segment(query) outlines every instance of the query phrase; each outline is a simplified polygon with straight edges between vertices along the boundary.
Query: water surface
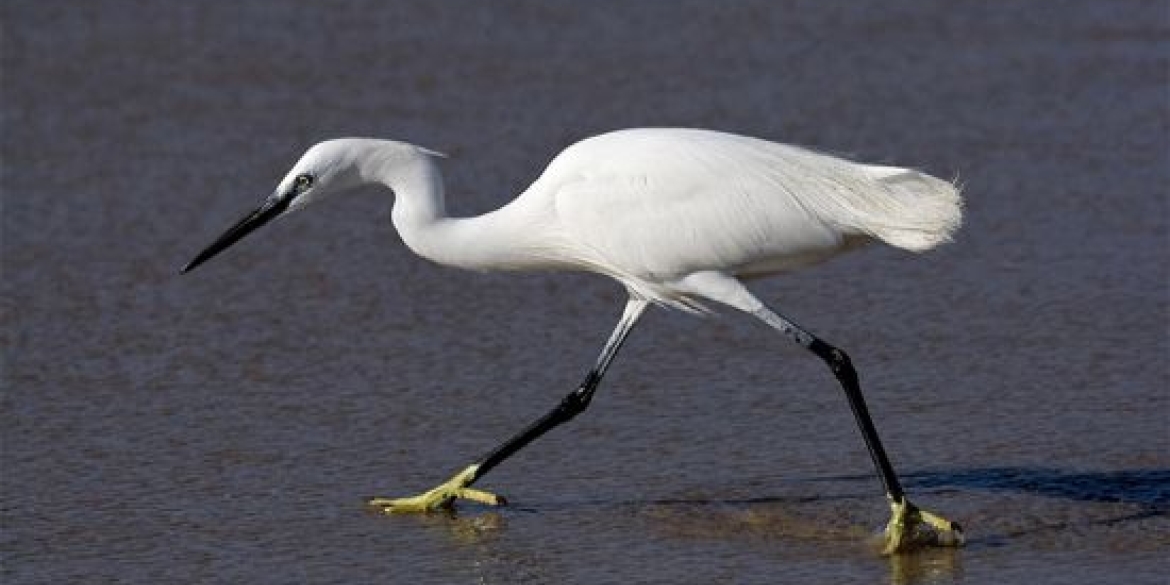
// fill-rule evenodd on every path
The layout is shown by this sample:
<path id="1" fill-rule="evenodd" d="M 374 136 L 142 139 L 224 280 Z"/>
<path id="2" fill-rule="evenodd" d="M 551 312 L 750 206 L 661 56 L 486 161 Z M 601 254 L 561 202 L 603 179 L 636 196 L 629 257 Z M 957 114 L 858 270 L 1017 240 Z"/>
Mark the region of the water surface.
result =
<path id="1" fill-rule="evenodd" d="M 0 576 L 4 583 L 122 582 L 327 583 L 1164 583 L 1170 546 L 1167 239 L 1170 24 L 1165 2 L 826 3 L 330 2 L 155 3 L 139 1 L 11 1 L 0 5 L 3 385 L 0 397 Z M 803 273 L 756 283 L 757 294 L 852 354 L 887 448 L 915 499 L 969 527 L 969 547 L 882 559 L 867 542 L 886 517 L 885 503 L 843 397 L 825 367 L 742 315 L 701 319 L 654 310 L 632 336 L 589 412 L 495 470 L 481 484 L 509 496 L 513 507 L 422 517 L 380 517 L 363 509 L 365 496 L 406 494 L 429 487 L 551 407 L 586 371 L 621 311 L 621 290 L 602 278 L 571 274 L 501 275 L 466 273 L 426 264 L 403 248 L 387 222 L 390 198 L 373 190 L 279 221 L 191 275 L 178 277 L 177 267 L 264 196 L 304 147 L 323 138 L 356 134 L 406 139 L 446 152 L 450 207 L 460 215 L 492 210 L 528 184 L 553 153 L 578 138 L 618 127 L 681 124 L 732 130 L 960 178 L 969 214 L 958 243 L 920 257 L 874 247 Z"/>

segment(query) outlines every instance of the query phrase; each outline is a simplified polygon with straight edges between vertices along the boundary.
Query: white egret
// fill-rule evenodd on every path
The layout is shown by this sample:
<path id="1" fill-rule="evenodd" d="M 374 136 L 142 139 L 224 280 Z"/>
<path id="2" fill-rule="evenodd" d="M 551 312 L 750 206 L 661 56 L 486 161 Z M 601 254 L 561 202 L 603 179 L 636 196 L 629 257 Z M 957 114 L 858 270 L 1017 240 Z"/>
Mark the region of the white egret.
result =
<path id="1" fill-rule="evenodd" d="M 885 453 L 864 402 L 855 370 L 846 354 L 763 304 L 744 287 L 742 279 L 776 274 L 807 266 L 876 240 L 910 251 L 923 251 L 950 240 L 961 221 L 961 199 L 953 184 L 910 169 L 861 164 L 795 147 L 732 134 L 693 129 L 646 128 L 617 131 L 586 139 L 563 150 L 528 189 L 499 210 L 475 217 L 447 217 L 437 153 L 410 144 L 384 140 L 348 138 L 321 142 L 308 150 L 259 208 L 243 218 L 181 270 L 189 271 L 270 220 L 325 197 L 365 185 L 385 185 L 395 194 L 391 220 L 409 249 L 434 262 L 463 268 L 519 270 L 560 269 L 600 273 L 621 282 L 629 296 L 619 323 L 582 383 L 550 412 L 436 488 L 409 498 L 373 498 L 370 503 L 389 513 L 428 511 L 450 506 L 457 497 L 498 505 L 503 499 L 470 486 L 519 449 L 587 408 L 601 379 L 636 322 L 650 304 L 702 312 L 706 300 L 721 303 L 754 316 L 825 361 L 842 386 L 893 510 L 885 532 L 887 554 L 925 541 L 954 545 L 963 541 L 959 525 L 911 505 Z"/>

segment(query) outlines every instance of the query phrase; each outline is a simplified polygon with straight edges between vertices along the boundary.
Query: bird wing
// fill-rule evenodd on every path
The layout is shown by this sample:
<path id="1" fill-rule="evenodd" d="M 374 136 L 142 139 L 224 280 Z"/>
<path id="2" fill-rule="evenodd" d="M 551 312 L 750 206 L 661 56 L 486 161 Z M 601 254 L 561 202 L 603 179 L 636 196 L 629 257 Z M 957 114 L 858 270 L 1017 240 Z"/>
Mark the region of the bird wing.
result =
<path id="1" fill-rule="evenodd" d="M 953 193 L 952 216 L 956 215 L 958 197 L 950 184 L 907 169 L 863 165 L 791 146 L 717 132 L 679 129 L 643 129 L 614 132 L 577 143 L 559 155 L 533 187 L 552 194 L 557 217 L 569 237 L 581 248 L 594 256 L 592 261 L 643 279 L 657 281 L 705 270 L 717 270 L 733 274 L 778 272 L 818 261 L 861 239 L 875 237 L 910 249 L 928 247 L 949 235 L 956 225 L 920 217 L 934 212 L 930 201 Z"/>

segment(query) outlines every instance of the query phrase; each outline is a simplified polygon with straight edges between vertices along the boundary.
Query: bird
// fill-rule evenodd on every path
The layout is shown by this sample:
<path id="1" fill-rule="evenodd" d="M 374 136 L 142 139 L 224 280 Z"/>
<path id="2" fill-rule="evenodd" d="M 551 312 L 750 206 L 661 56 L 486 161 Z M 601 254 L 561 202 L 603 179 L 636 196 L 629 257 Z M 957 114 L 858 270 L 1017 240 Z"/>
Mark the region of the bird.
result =
<path id="1" fill-rule="evenodd" d="M 963 200 L 957 184 L 910 168 L 860 163 L 807 148 L 732 133 L 694 128 L 629 128 L 587 137 L 561 150 L 527 189 L 498 209 L 471 218 L 447 216 L 441 153 L 405 142 L 368 138 L 336 138 L 312 145 L 257 208 L 243 217 L 181 268 L 189 272 L 270 221 L 337 194 L 379 185 L 392 195 L 391 221 L 408 249 L 437 264 L 472 270 L 581 271 L 609 277 L 624 286 L 627 300 L 617 324 L 581 383 L 543 416 L 431 490 L 412 497 L 370 499 L 367 504 L 385 513 L 429 512 L 451 508 L 458 498 L 493 506 L 506 503 L 503 497 L 472 487 L 484 475 L 537 438 L 586 410 L 608 368 L 640 317 L 652 306 L 704 314 L 712 303 L 747 313 L 822 360 L 841 385 L 885 492 L 892 514 L 881 534 L 884 555 L 928 545 L 957 546 L 964 542 L 961 525 L 911 503 L 884 449 L 862 395 L 858 375 L 849 355 L 758 299 L 745 282 L 809 267 L 873 242 L 917 253 L 951 241 L 962 222 Z"/>

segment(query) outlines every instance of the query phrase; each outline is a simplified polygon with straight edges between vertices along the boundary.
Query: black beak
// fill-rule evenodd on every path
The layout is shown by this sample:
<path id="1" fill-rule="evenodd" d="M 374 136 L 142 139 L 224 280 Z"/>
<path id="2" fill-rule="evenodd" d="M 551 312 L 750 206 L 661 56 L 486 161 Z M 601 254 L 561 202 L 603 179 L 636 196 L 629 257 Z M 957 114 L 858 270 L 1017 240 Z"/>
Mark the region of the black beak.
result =
<path id="1" fill-rule="evenodd" d="M 184 274 L 213 257 L 245 236 L 281 214 L 288 207 L 291 197 L 272 196 L 258 208 L 241 219 L 216 240 L 182 268 L 180 273 Z"/>

